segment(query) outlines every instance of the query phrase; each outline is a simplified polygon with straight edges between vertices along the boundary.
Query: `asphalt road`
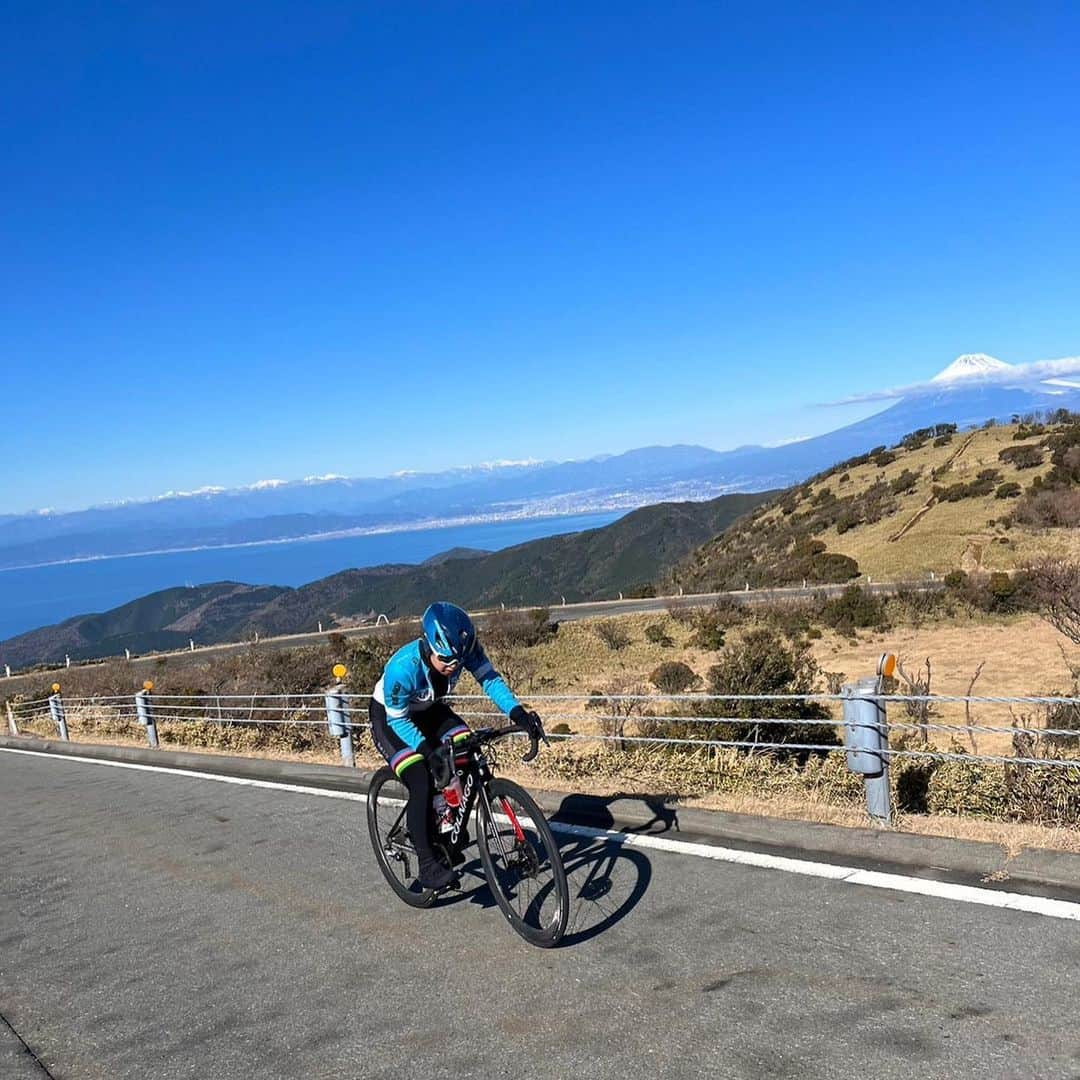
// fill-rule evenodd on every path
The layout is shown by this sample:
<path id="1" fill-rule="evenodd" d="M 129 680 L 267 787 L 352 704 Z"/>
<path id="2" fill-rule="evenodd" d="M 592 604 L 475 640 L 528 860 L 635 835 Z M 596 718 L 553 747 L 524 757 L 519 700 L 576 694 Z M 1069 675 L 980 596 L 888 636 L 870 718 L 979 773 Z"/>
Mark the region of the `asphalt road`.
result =
<path id="1" fill-rule="evenodd" d="M 1080 923 L 565 837 L 574 908 L 564 948 L 536 951 L 513 935 L 477 877 L 464 896 L 422 913 L 401 906 L 381 880 L 367 843 L 361 802 L 0 752 L 0 1040 L 0 1073 L 5 1077 L 158 1078 L 557 1077 L 904 1077 L 1080 1077 L 1080 1038 L 1075 1019 Z"/>

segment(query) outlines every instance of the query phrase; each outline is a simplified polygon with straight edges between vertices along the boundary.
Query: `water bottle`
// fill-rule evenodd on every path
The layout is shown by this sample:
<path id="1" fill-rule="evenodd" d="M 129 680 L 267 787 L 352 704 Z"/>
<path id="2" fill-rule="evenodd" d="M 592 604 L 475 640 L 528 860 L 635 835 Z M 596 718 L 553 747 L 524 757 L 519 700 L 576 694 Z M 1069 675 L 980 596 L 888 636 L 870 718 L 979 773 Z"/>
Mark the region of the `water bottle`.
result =
<path id="1" fill-rule="evenodd" d="M 433 800 L 433 805 L 439 832 L 449 832 L 452 828 L 452 822 L 453 814 L 442 791 L 435 793 Z"/>
<path id="2" fill-rule="evenodd" d="M 452 809 L 457 809 L 461 804 L 463 797 L 463 788 L 459 777 L 455 775 L 449 784 L 444 788 L 443 794 L 446 804 Z"/>

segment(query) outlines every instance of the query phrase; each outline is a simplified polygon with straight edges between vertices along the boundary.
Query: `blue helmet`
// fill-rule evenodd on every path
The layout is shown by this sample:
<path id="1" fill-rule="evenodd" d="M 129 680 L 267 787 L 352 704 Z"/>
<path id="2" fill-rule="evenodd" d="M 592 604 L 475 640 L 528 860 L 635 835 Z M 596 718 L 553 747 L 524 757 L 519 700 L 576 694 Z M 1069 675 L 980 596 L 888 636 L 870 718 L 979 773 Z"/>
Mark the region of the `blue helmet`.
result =
<path id="1" fill-rule="evenodd" d="M 473 649 L 477 638 L 476 629 L 469 615 L 461 608 L 451 603 L 439 601 L 430 605 L 422 615 L 422 625 L 425 640 L 434 654 L 443 660 L 464 660 Z"/>

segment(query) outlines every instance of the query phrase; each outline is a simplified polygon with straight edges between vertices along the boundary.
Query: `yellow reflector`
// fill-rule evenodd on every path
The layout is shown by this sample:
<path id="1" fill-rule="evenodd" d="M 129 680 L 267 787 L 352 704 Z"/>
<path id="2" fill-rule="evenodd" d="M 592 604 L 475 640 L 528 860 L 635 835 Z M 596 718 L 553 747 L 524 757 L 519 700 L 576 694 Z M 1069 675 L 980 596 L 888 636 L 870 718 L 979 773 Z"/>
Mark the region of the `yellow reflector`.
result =
<path id="1" fill-rule="evenodd" d="M 59 683 L 52 684 L 52 689 L 54 693 L 58 693 L 60 691 L 61 687 Z"/>
<path id="2" fill-rule="evenodd" d="M 152 691 L 154 683 L 150 680 L 146 680 L 143 684 L 143 689 L 146 691 Z"/>
<path id="3" fill-rule="evenodd" d="M 343 664 L 339 663 L 334 665 L 332 672 L 335 677 L 340 680 L 345 677 L 347 673 L 347 667 Z"/>

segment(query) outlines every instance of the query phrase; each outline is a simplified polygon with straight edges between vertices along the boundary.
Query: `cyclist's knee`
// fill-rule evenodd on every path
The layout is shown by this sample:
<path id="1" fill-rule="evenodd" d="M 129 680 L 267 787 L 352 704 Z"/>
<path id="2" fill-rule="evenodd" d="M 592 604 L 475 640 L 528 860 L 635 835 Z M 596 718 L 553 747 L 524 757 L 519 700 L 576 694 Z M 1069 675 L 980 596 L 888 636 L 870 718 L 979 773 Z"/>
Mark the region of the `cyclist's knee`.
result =
<path id="1" fill-rule="evenodd" d="M 399 768 L 395 770 L 399 778 L 411 794 L 422 794 L 431 790 L 432 786 L 431 774 L 422 756 L 417 753 Z"/>

